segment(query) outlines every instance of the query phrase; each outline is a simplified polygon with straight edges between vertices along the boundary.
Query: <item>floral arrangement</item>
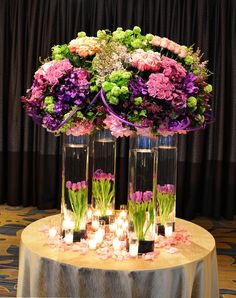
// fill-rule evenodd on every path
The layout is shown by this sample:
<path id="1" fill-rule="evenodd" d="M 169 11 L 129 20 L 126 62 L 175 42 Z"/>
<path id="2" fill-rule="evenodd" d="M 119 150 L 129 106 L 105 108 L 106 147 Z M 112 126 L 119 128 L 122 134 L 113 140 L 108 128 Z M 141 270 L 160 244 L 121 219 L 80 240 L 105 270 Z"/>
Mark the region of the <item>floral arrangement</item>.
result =
<path id="1" fill-rule="evenodd" d="M 67 181 L 66 184 L 66 188 L 68 189 L 68 193 L 71 206 L 72 210 L 73 210 L 75 222 L 75 226 L 74 230 L 76 231 L 80 231 L 80 225 L 84 219 L 87 208 L 87 197 L 88 187 L 86 181 L 76 182 L 78 183 L 72 183 L 71 181 Z"/>
<path id="2" fill-rule="evenodd" d="M 170 184 L 167 184 L 163 185 L 157 185 L 157 199 L 160 219 L 160 223 L 161 225 L 165 225 L 168 221 L 169 217 L 174 210 L 175 204 L 175 189 L 174 185 Z"/>
<path id="3" fill-rule="evenodd" d="M 147 240 L 146 237 L 150 227 L 154 222 L 154 214 L 153 195 L 152 191 L 147 191 L 143 192 L 141 191 L 137 191 L 129 195 L 129 214 L 133 220 L 134 230 L 139 241 L 140 240 Z M 148 211 L 150 219 L 146 217 L 147 211 Z"/>
<path id="4" fill-rule="evenodd" d="M 119 27 L 113 32 L 106 30 L 99 30 L 96 37 L 88 37 L 85 32 L 79 32 L 77 38 L 72 40 L 69 44 L 57 45 L 52 48 L 52 55 L 46 59 L 36 72 L 34 76 L 33 84 L 22 99 L 27 112 L 36 122 L 55 134 L 65 133 L 77 136 L 91 133 L 97 129 L 110 129 L 115 137 L 129 136 L 133 134 L 164 135 L 186 132 L 204 128 L 212 119 L 211 113 L 210 100 L 212 96 L 212 86 L 207 83 L 209 72 L 206 67 L 207 62 L 202 62 L 202 56 L 198 48 L 196 52 L 192 47 L 182 46 L 168 39 L 150 34 L 142 35 L 140 27 L 136 26 L 131 30 L 124 30 Z"/>
<path id="5" fill-rule="evenodd" d="M 92 194 L 95 201 L 96 208 L 101 212 L 101 216 L 106 216 L 106 212 L 109 206 L 109 205 L 114 197 L 115 193 L 115 185 L 114 180 L 115 180 L 114 176 L 110 173 L 105 173 L 101 170 L 99 169 L 94 172 L 92 182 Z"/>

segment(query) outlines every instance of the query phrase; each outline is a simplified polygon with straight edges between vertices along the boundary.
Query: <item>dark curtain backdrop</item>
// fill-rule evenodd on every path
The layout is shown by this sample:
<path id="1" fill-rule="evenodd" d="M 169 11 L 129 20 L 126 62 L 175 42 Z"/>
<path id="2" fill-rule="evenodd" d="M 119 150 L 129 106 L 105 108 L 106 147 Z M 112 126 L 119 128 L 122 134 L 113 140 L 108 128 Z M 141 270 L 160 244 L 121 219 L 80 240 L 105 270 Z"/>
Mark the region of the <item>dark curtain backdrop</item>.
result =
<path id="1" fill-rule="evenodd" d="M 59 206 L 60 194 L 60 152 L 61 140 L 33 124 L 32 120 L 26 116 L 19 99 L 31 85 L 33 75 L 39 65 L 39 56 L 45 58 L 50 55 L 50 50 L 53 45 L 67 43 L 76 36 L 78 31 L 86 31 L 88 35 L 95 35 L 97 30 L 103 28 L 113 30 L 118 26 L 125 28 L 131 28 L 135 25 L 142 27 L 144 34 L 149 32 L 170 38 L 182 44 L 199 46 L 204 53 L 204 58 L 209 60 L 209 67 L 213 74 L 211 81 L 214 86 L 214 100 L 213 107 L 216 121 L 204 131 L 191 133 L 179 138 L 178 155 L 178 173 L 177 216 L 185 218 L 191 218 L 197 215 L 223 216 L 230 219 L 236 212 L 236 74 L 236 4 L 236 0 L 40 0 L 0 0 L 0 203 L 6 203 L 10 205 L 34 205 L 40 208 L 51 208 Z M 119 141 L 118 164 L 117 173 L 119 178 L 117 202 L 126 203 L 127 163 L 127 154 L 128 140 Z"/>

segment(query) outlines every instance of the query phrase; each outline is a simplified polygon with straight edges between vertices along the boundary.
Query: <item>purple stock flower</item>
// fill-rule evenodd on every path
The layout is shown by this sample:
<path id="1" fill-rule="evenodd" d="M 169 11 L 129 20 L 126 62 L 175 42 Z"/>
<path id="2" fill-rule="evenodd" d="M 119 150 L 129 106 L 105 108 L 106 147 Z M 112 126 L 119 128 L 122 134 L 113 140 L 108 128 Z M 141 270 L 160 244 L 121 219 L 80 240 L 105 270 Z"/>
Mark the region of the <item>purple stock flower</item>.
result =
<path id="1" fill-rule="evenodd" d="M 129 82 L 128 86 L 130 91 L 131 91 L 133 99 L 134 98 L 139 96 L 143 96 L 148 94 L 148 89 L 146 84 L 143 78 L 139 77 L 136 79 L 131 79 Z"/>
<path id="2" fill-rule="evenodd" d="M 187 117 L 184 118 L 180 120 L 170 120 L 168 124 L 168 129 L 171 131 L 175 132 L 179 131 L 184 130 L 189 126 L 191 122 L 189 118 Z"/>
<path id="3" fill-rule="evenodd" d="M 190 74 L 189 72 L 185 78 L 183 85 L 183 89 L 189 96 L 192 95 L 197 95 L 199 93 L 199 89 L 196 85 L 196 78 L 197 78 L 194 74 L 190 72 Z"/>
<path id="4" fill-rule="evenodd" d="M 175 186 L 173 184 L 169 184 L 159 185 L 158 183 L 157 187 L 157 191 L 163 193 L 168 193 L 166 194 L 174 193 L 175 191 Z"/>

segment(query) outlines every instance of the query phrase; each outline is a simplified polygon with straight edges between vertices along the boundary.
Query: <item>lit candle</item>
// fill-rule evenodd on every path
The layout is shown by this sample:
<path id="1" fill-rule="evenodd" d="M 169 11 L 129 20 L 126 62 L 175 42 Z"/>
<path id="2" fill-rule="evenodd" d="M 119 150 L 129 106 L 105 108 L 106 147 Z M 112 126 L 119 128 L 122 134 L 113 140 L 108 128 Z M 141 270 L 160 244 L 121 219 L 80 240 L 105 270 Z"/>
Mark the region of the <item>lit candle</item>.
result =
<path id="1" fill-rule="evenodd" d="M 89 208 L 87 211 L 87 217 L 88 221 L 91 221 L 92 217 L 93 214 L 92 209 Z"/>
<path id="2" fill-rule="evenodd" d="M 115 223 L 111 223 L 109 226 L 110 233 L 111 232 L 115 232 L 116 228 L 116 224 Z"/>
<path id="3" fill-rule="evenodd" d="M 106 215 L 109 216 L 111 216 L 113 212 L 112 209 L 107 209 L 106 211 Z"/>
<path id="4" fill-rule="evenodd" d="M 57 230 L 53 227 L 49 229 L 49 236 L 50 238 L 54 238 L 57 234 Z"/>
<path id="5" fill-rule="evenodd" d="M 65 230 L 65 235 L 64 239 L 65 243 L 69 245 L 73 243 L 73 230 Z"/>
<path id="6" fill-rule="evenodd" d="M 95 239 L 90 239 L 88 243 L 89 247 L 91 250 L 95 250 L 97 245 L 97 243 Z"/>
<path id="7" fill-rule="evenodd" d="M 119 215 L 120 217 L 126 219 L 127 215 L 127 211 L 123 210 L 122 210 Z"/>
<path id="8" fill-rule="evenodd" d="M 119 250 L 121 247 L 121 243 L 119 239 L 117 238 L 116 237 L 113 241 L 113 246 L 114 250 Z"/>
<path id="9" fill-rule="evenodd" d="M 165 236 L 168 237 L 172 236 L 173 231 L 173 227 L 172 224 L 170 225 L 166 225 L 165 228 Z"/>
<path id="10" fill-rule="evenodd" d="M 126 219 L 122 224 L 122 228 L 123 230 L 127 230 L 128 228 L 128 222 Z"/>
<path id="11" fill-rule="evenodd" d="M 104 230 L 103 229 L 99 229 L 95 234 L 95 241 L 96 239 L 97 243 L 101 243 L 103 240 L 104 234 Z"/>
<path id="12" fill-rule="evenodd" d="M 94 230 L 98 230 L 99 228 L 99 221 L 97 220 L 93 220 L 92 223 L 92 227 Z"/>
<path id="13" fill-rule="evenodd" d="M 138 254 L 138 241 L 135 243 L 130 243 L 129 246 L 129 253 L 131 257 L 136 257 Z"/>
<path id="14" fill-rule="evenodd" d="M 116 219 L 116 223 L 119 227 L 120 226 L 123 224 L 123 219 L 119 217 Z"/>
<path id="15" fill-rule="evenodd" d="M 119 228 L 117 228 L 116 231 L 116 235 L 117 237 L 121 237 L 123 234 L 123 229 Z"/>

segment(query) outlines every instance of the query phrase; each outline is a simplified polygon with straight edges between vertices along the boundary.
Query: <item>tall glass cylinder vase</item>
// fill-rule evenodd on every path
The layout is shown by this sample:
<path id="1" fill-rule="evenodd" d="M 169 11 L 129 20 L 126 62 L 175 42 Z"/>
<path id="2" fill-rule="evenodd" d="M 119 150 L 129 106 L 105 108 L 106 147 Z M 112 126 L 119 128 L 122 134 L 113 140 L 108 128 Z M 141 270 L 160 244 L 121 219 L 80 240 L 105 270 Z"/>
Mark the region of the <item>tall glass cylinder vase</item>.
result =
<path id="1" fill-rule="evenodd" d="M 174 231 L 175 225 L 176 196 L 177 170 L 177 134 L 172 136 L 160 136 L 158 144 L 158 163 L 157 186 L 157 211 L 158 233 L 161 234 L 166 234 L 166 236 L 171 235 L 172 231 Z"/>
<path id="2" fill-rule="evenodd" d="M 111 134 L 110 130 L 102 130 L 97 132 L 93 139 L 93 159 L 92 194 L 92 204 L 96 214 L 107 223 L 109 222 L 109 216 L 114 212 L 115 202 L 115 182 L 116 160 L 116 140 Z"/>
<path id="3" fill-rule="evenodd" d="M 86 237 L 86 213 L 88 202 L 88 169 L 89 147 L 89 136 L 78 136 L 80 137 L 69 135 L 71 136 L 65 136 L 63 142 L 63 164 L 62 171 L 62 200 L 61 204 L 62 222 L 62 232 L 64 237 L 66 238 L 68 233 L 73 230 L 73 234 L 74 242 Z"/>
<path id="4" fill-rule="evenodd" d="M 144 253 L 149 252 L 154 250 L 155 226 L 155 207 L 156 185 L 157 139 L 144 136 L 130 137 L 129 160 L 129 180 L 128 201 L 129 221 L 130 219 L 129 230 L 129 240 L 131 244 L 135 236 L 139 242 L 138 253 Z"/>

